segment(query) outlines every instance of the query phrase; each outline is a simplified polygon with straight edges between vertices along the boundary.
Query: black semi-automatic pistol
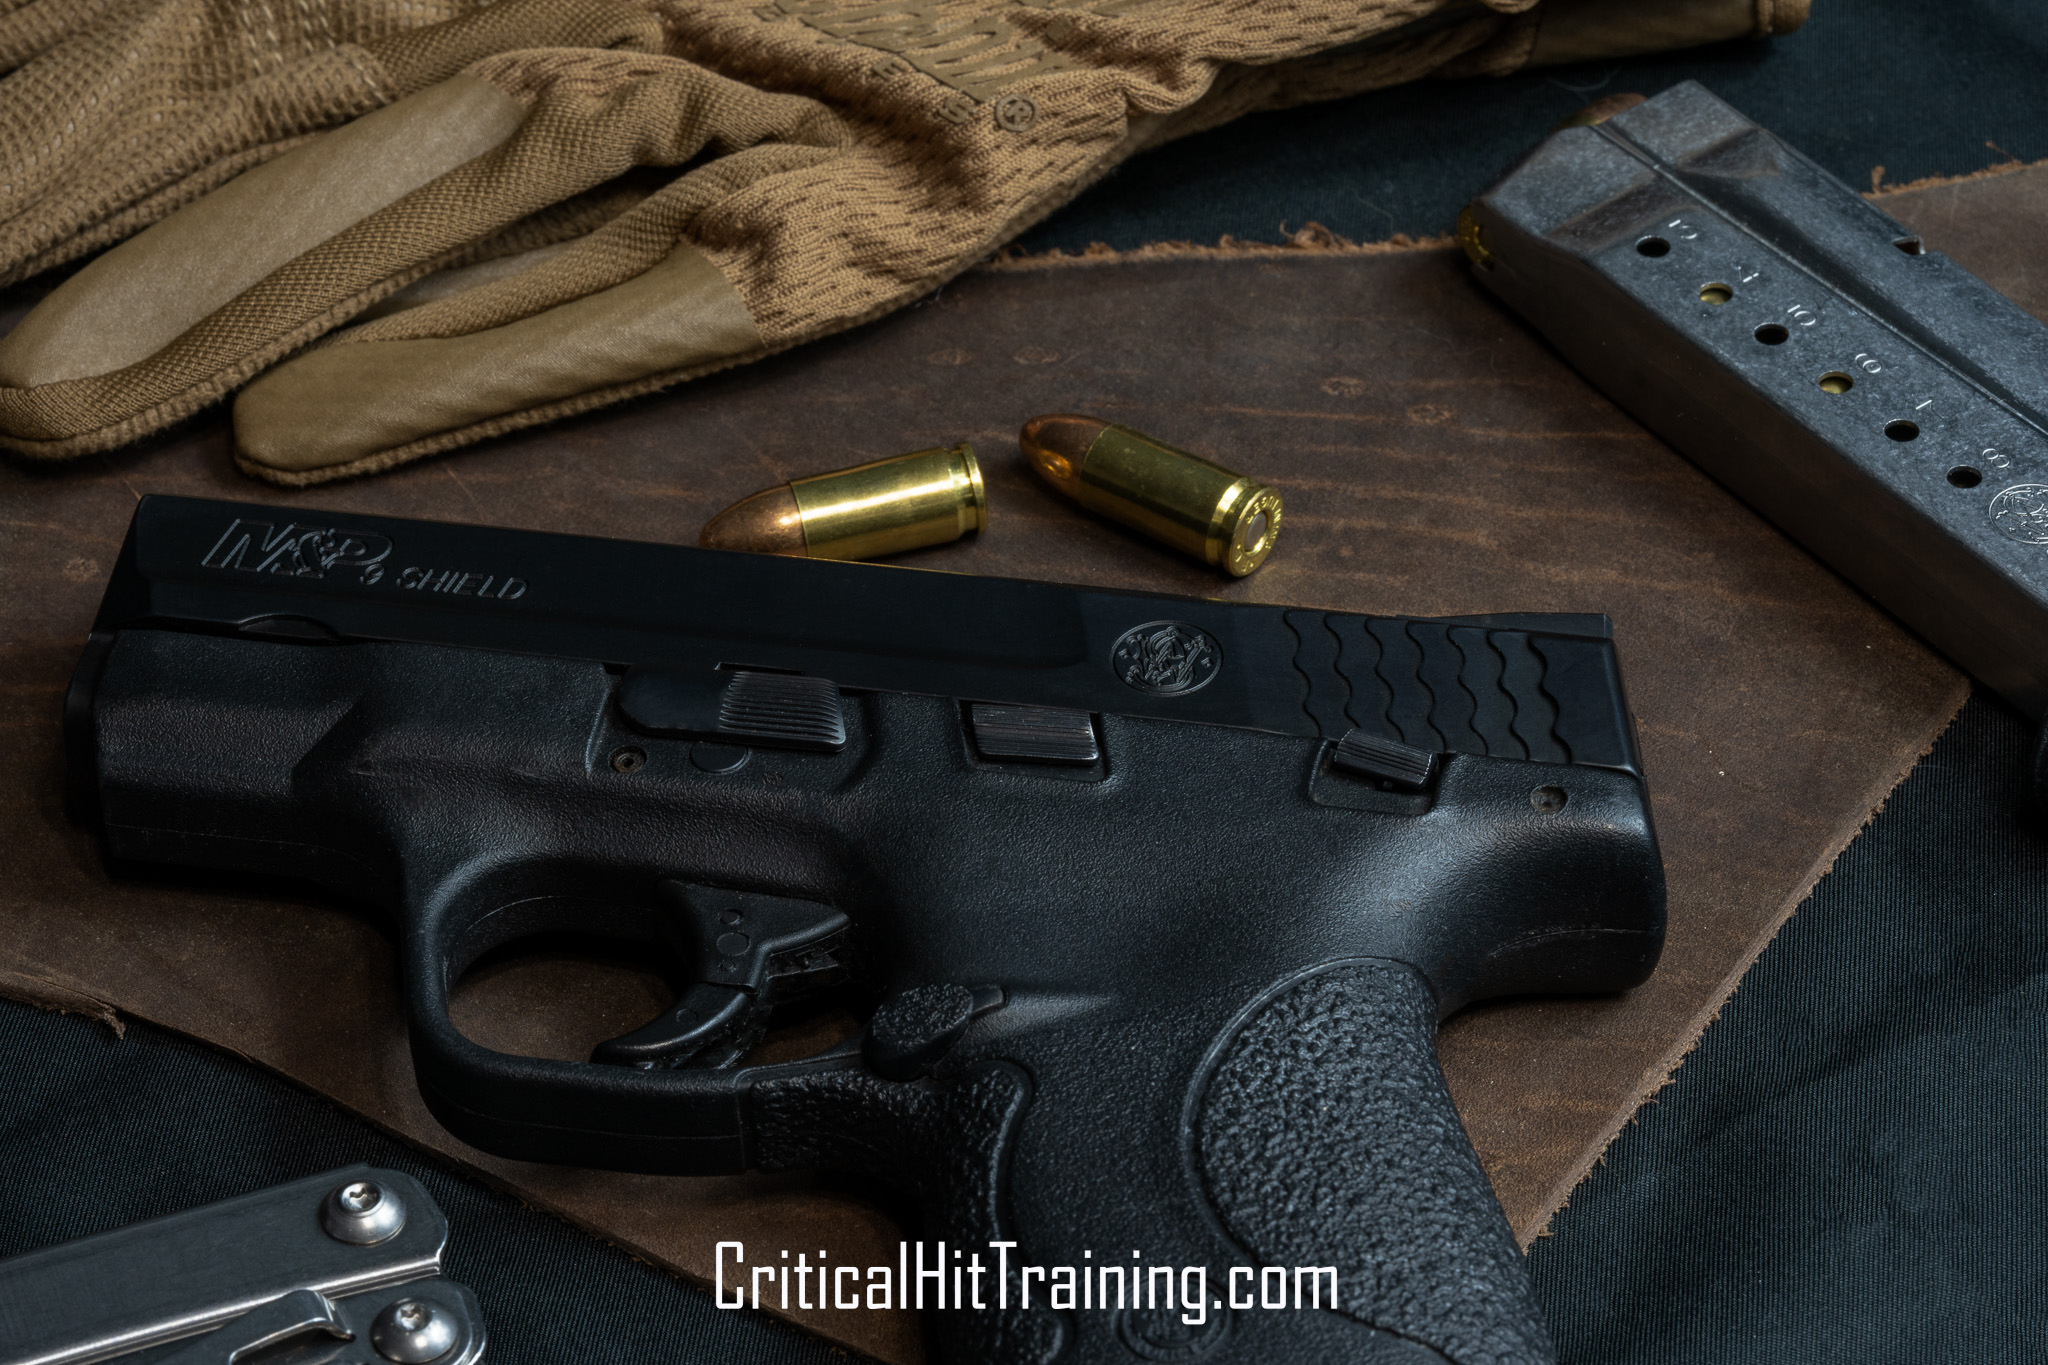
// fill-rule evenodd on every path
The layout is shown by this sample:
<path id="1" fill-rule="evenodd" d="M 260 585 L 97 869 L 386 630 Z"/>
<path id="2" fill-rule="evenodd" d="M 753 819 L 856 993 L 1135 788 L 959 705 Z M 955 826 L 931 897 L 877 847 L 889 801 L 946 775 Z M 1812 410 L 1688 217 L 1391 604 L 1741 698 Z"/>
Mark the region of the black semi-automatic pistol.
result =
<path id="1" fill-rule="evenodd" d="M 1520 1257 L 1443 1085 L 1433 1046 L 1438 1019 L 1480 996 L 1624 990 L 1650 973 L 1663 942 L 1663 879 L 1606 618 L 1541 615 L 1408 620 L 221 502 L 151 496 L 138 507 L 65 705 L 73 801 L 116 858 L 304 876 L 393 912 L 418 1079 L 432 1112 L 462 1140 L 514 1158 L 686 1175 L 811 1166 L 854 1172 L 905 1191 L 948 1266 L 980 1266 L 962 1307 L 941 1279 L 927 1329 L 947 1362 L 1538 1362 L 1553 1357 Z M 644 944 L 679 961 L 675 1007 L 579 1063 L 506 1055 L 469 1040 L 450 1023 L 449 988 L 487 950 L 562 930 Z M 819 988 L 845 991 L 867 1019 L 857 1036 L 807 1059 L 753 1065 L 748 1054 L 778 1006 Z"/>
<path id="2" fill-rule="evenodd" d="M 1600 123 L 1557 131 L 1464 210 L 1458 231 L 1480 282 L 1526 318 L 1608 396 L 2034 721 L 2048 717 L 2048 328 L 1801 154 L 1690 81 Z M 2036 794 L 2048 800 L 2048 726 L 2032 760 Z"/>

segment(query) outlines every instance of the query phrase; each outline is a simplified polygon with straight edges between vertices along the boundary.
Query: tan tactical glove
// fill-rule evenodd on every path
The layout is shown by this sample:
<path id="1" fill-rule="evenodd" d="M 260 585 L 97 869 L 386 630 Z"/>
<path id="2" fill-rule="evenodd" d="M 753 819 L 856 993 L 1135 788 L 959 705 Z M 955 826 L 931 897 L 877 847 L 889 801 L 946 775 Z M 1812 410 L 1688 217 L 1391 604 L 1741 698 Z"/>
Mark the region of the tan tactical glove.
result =
<path id="1" fill-rule="evenodd" d="M 299 67 L 354 63 L 406 97 L 245 173 L 86 266 L 0 342 L 0 432 L 15 449 L 55 457 L 110 447 L 190 413 L 262 373 L 235 404 L 237 456 L 250 473 L 293 485 L 360 473 L 689 378 L 865 321 L 926 293 L 1045 215 L 1134 151 L 1250 110 L 1438 75 L 1509 71 L 1542 54 L 1549 17 L 1565 19 L 1560 60 L 1599 54 L 1607 26 L 1582 19 L 1617 0 L 1489 0 L 1488 6 L 1427 0 L 1226 4 L 1211 0 L 1100 0 L 1031 4 L 962 0 L 757 0 L 643 8 L 597 0 L 507 0 L 469 17 L 320 52 Z M 1642 0 L 1667 21 L 1647 28 L 1655 43 L 1787 29 L 1787 0 Z M 1638 17 L 1618 20 L 1623 44 L 1643 41 Z"/>

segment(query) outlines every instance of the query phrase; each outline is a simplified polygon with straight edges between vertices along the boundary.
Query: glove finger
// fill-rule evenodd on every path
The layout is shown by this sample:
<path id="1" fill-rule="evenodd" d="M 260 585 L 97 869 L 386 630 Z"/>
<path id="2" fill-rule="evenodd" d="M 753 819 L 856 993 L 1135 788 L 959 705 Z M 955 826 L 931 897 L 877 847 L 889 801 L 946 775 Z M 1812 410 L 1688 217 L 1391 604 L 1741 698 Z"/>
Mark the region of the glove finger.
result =
<path id="1" fill-rule="evenodd" d="M 137 435 L 155 425 L 150 409 L 160 407 L 167 422 L 198 407 L 178 400 L 213 377 L 215 356 L 227 362 L 253 338 L 215 338 L 207 353 L 176 345 L 218 310 L 288 263 L 306 247 L 335 235 L 440 174 L 498 146 L 516 130 L 523 109 L 497 89 L 476 81 L 456 81 L 375 113 L 248 173 L 98 258 L 46 297 L 0 344 L 0 426 L 30 454 L 71 454 L 70 446 L 127 426 Z"/>
<path id="2" fill-rule="evenodd" d="M 405 26 L 447 19 L 467 9 L 471 0 L 423 0 L 418 4 L 267 5 L 243 0 L 70 0 L 63 6 L 44 2 L 9 14 L 0 41 L 15 43 L 11 55 L 34 55 L 0 85 L 0 282 L 16 281 L 122 237 L 304 138 L 389 102 L 399 91 L 358 42 Z"/>
<path id="3" fill-rule="evenodd" d="M 21 66 L 0 85 L 0 165 L 10 168 L 0 187 L 0 282 L 11 282 L 121 239 L 303 139 L 438 82 L 480 57 L 512 49 L 551 47 L 660 51 L 662 27 L 645 8 L 618 0 L 504 0 L 471 14 L 478 0 L 271 5 L 247 0 L 40 0 L 0 18 L 0 64 Z"/>
<path id="4" fill-rule="evenodd" d="M 688 226 L 706 210 L 756 182 L 802 171 L 836 156 L 835 148 L 766 143 L 702 165 L 579 240 L 423 280 L 412 292 L 417 305 L 348 329 L 322 346 L 267 370 L 237 396 L 235 407 L 235 455 L 245 471 L 285 484 L 303 484 L 383 469 L 412 458 L 711 372 L 763 353 L 764 341 L 745 302 L 718 266 L 687 240 Z"/>
<path id="5" fill-rule="evenodd" d="M 672 168 L 637 168 L 631 173 L 537 212 L 469 245 L 462 254 L 463 261 L 432 271 L 363 310 L 341 335 L 352 335 L 369 322 L 474 290 L 478 286 L 517 274 L 556 255 L 637 207 L 677 178 Z"/>
<path id="6" fill-rule="evenodd" d="M 760 350 L 760 334 L 736 289 L 702 252 L 683 242 L 652 267 L 622 283 L 509 323 L 458 335 L 329 344 L 276 367 L 242 390 L 235 403 L 236 456 L 243 470 L 278 483 L 298 485 L 376 471 L 412 458 L 608 401 L 624 386 L 647 387 L 649 373 L 696 376 Z"/>
<path id="7" fill-rule="evenodd" d="M 54 292 L 0 346 L 0 429 L 15 448 L 51 457 L 107 447 L 193 411 L 281 356 L 522 218 L 640 164 L 680 165 L 707 148 L 722 150 L 772 140 L 829 149 L 844 138 L 835 120 L 811 101 L 755 91 L 671 58 L 555 50 L 497 58 L 270 163 L 102 257 Z"/>

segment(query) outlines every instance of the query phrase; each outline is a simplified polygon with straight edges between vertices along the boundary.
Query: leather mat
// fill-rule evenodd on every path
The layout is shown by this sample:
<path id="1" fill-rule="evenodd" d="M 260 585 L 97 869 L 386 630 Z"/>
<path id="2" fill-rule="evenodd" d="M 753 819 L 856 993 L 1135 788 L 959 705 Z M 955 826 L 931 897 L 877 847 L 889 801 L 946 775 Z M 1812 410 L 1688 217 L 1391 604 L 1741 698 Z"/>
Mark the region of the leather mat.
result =
<path id="1" fill-rule="evenodd" d="M 1177 251 L 1017 261 L 969 275 L 919 307 L 851 335 L 643 402 L 351 484 L 287 494 L 233 473 L 219 416 L 134 451 L 54 469 L 0 464 L 0 848 L 0 991 L 61 1008 L 150 1019 L 239 1053 L 664 1266 L 706 1279 L 716 1240 L 829 1252 L 832 1262 L 893 1263 L 898 1228 L 880 1208 L 810 1177 L 653 1178 L 508 1163 L 461 1146 L 432 1123 L 413 1090 L 385 929 L 291 889 L 182 879 L 110 880 L 89 840 L 62 818 L 57 720 L 61 693 L 137 494 L 156 490 L 639 538 L 684 540 L 729 501 L 789 477 L 966 437 L 982 452 L 993 516 L 986 534 L 914 559 L 929 567 L 1378 612 L 1609 611 L 1639 722 L 1670 883 L 1670 943 L 1655 978 L 1623 999 L 1506 1001 L 1472 1009 L 1445 1027 L 1440 1054 L 1462 1114 L 1520 1238 L 1533 1239 L 1627 1118 L 1670 1074 L 1772 934 L 1945 725 L 1966 695 L 1964 680 L 1883 614 L 1607 403 L 1466 279 L 1461 257 L 1438 244 L 1376 249 Z M 1265 570 L 1234 583 L 1077 512 L 1022 468 L 1013 435 L 1023 417 L 1059 409 L 1092 411 L 1221 458 L 1286 490 L 1288 530 Z M 569 1058 L 654 1014 L 667 988 L 631 963 L 541 955 L 503 961 L 471 974 L 458 1000 L 462 1026 L 492 1045 Z M 2036 312 L 2048 311 L 2048 273 L 2033 271 L 2021 225 L 2048 222 L 2048 167 L 1890 194 L 1885 207 Z M 825 1311 L 794 1315 L 829 1338 L 896 1363 L 922 1355 L 909 1315 Z"/>

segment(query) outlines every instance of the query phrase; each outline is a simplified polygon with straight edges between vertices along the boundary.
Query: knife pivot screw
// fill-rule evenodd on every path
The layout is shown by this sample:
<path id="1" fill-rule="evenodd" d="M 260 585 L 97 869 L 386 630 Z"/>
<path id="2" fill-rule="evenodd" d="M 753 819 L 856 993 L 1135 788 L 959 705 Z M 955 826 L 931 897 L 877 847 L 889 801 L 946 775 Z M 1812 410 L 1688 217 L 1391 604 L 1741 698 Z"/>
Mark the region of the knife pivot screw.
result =
<path id="1" fill-rule="evenodd" d="M 632 774 L 646 765 L 647 757 L 644 751 L 636 747 L 627 746 L 615 751 L 610 758 L 610 765 L 614 771 L 623 774 Z"/>
<path id="2" fill-rule="evenodd" d="M 404 1204 L 394 1192 L 370 1180 L 355 1180 L 336 1188 L 323 1203 L 320 1217 L 324 1230 L 336 1240 L 353 1245 L 368 1246 L 386 1241 L 402 1229 L 406 1217 Z"/>
<path id="3" fill-rule="evenodd" d="M 370 1330 L 371 1344 L 384 1359 L 402 1365 L 425 1365 L 446 1355 L 454 1348 L 461 1334 L 454 1315 L 433 1302 L 423 1299 L 404 1299 L 389 1305 L 375 1319 Z"/>
<path id="4" fill-rule="evenodd" d="M 1536 788 L 1531 794 L 1530 803 L 1533 809 L 1541 813 L 1555 813 L 1564 809 L 1568 800 L 1568 795 L 1563 788 L 1551 784 Z"/>

